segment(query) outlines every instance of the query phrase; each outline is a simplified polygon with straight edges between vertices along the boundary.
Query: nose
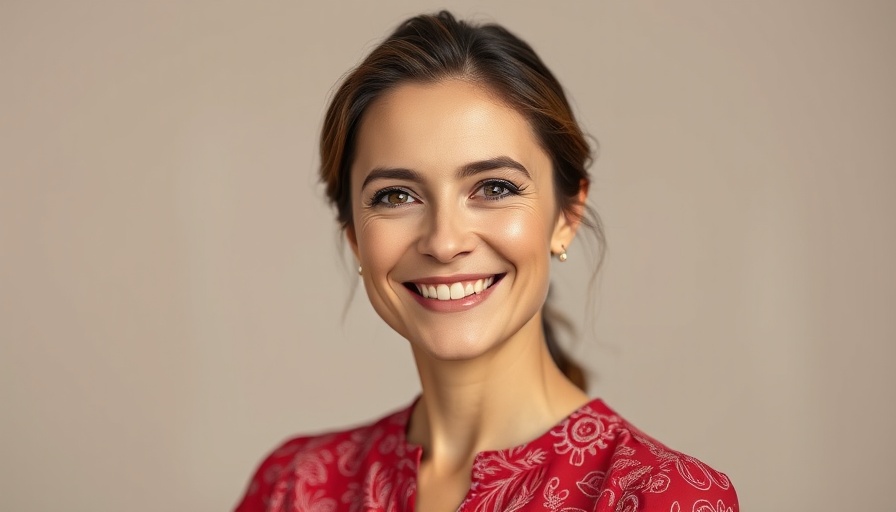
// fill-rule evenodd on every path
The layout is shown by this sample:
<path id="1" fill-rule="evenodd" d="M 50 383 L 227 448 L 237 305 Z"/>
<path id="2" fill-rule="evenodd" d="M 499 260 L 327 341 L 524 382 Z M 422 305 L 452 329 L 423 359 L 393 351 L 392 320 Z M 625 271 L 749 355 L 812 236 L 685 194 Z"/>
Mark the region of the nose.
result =
<path id="1" fill-rule="evenodd" d="M 459 257 L 472 251 L 475 246 L 475 238 L 470 221 L 462 208 L 443 205 L 428 209 L 421 235 L 418 241 L 418 249 L 420 253 L 427 255 L 442 263 L 450 262 Z"/>

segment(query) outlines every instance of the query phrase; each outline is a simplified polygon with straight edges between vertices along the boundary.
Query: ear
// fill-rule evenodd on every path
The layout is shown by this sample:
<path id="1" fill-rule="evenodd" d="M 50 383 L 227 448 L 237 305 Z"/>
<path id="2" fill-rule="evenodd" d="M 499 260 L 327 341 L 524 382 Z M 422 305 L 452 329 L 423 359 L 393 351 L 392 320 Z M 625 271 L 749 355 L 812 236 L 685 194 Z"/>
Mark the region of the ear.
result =
<path id="1" fill-rule="evenodd" d="M 560 254 L 569 248 L 581 223 L 584 214 L 588 191 L 589 184 L 588 180 L 583 179 L 580 183 L 580 188 L 572 206 L 568 211 L 562 209 L 558 214 L 557 221 L 552 235 L 550 247 L 552 254 Z"/>
<path id="2" fill-rule="evenodd" d="M 360 261 L 357 238 L 353 225 L 349 225 L 344 228 L 345 237 L 349 244 L 351 249 L 354 254 L 357 261 Z"/>

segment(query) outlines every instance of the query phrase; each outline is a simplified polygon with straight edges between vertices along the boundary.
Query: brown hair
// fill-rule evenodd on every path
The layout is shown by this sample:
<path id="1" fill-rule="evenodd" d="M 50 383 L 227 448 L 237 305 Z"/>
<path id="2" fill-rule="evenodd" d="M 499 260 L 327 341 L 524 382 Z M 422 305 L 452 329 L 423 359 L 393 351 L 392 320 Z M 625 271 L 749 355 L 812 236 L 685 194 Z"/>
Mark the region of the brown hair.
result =
<path id="1" fill-rule="evenodd" d="M 579 217 L 583 224 L 591 228 L 603 250 L 603 236 L 598 217 L 588 207 L 577 203 L 578 192 L 590 182 L 587 170 L 592 160 L 590 148 L 580 127 L 576 121 L 561 85 L 529 45 L 499 25 L 489 24 L 478 26 L 457 20 L 446 10 L 437 14 L 416 16 L 405 21 L 364 59 L 360 65 L 347 75 L 331 100 L 323 125 L 320 144 L 321 165 L 320 178 L 326 186 L 327 197 L 337 210 L 337 218 L 343 229 L 351 226 L 352 210 L 349 180 L 358 127 L 366 108 L 379 96 L 400 84 L 411 82 L 431 82 L 458 77 L 487 86 L 528 119 L 544 149 L 552 159 L 556 200 L 565 214 Z M 556 315 L 543 308 L 543 328 L 551 356 L 566 376 L 581 388 L 585 389 L 584 371 L 560 350 L 551 320 Z"/>

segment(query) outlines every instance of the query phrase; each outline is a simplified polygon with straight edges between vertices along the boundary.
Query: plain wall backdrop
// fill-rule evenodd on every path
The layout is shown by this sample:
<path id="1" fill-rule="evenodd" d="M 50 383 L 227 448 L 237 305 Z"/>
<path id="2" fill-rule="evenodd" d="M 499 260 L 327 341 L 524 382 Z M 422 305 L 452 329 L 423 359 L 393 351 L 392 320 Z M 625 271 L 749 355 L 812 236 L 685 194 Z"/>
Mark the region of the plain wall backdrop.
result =
<path id="1" fill-rule="evenodd" d="M 226 510 L 234 505 L 260 458 L 286 436 L 357 424 L 407 404 L 419 390 L 408 345 L 378 319 L 360 289 L 350 298 L 357 277 L 315 177 L 317 132 L 333 84 L 404 18 L 444 6 L 430 1 L 281 2 L 5 1 L 0 8 L 0 509 L 13 511 Z M 590 200 L 605 222 L 610 250 L 594 292 L 585 285 L 595 260 L 584 239 L 577 240 L 565 265 L 554 264 L 554 302 L 579 325 L 571 351 L 594 372 L 591 389 L 647 432 L 727 472 L 740 493 L 743 511 L 893 511 L 892 486 L 896 478 L 896 349 L 896 3 L 884 1 L 515 2 L 460 1 L 449 5 L 459 17 L 501 22 L 533 45 L 567 88 L 581 122 L 601 144 Z"/>

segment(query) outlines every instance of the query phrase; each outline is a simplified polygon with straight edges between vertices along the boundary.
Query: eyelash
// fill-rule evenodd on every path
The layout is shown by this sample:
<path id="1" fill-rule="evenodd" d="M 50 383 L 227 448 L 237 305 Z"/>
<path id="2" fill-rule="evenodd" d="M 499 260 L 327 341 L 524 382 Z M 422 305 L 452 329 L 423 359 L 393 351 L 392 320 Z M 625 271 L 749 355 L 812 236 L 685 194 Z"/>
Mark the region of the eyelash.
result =
<path id="1" fill-rule="evenodd" d="M 482 196 L 484 200 L 493 201 L 500 200 L 513 195 L 521 195 L 526 188 L 518 186 L 509 181 L 500 179 L 488 179 L 477 184 L 476 191 L 478 192 L 490 186 L 503 188 L 506 191 L 497 196 Z M 408 203 L 393 204 L 383 201 L 388 195 L 395 193 L 405 194 L 411 198 L 415 202 L 419 201 L 414 195 L 405 189 L 397 187 L 389 187 L 376 192 L 368 202 L 368 207 L 377 207 L 396 208 Z"/>
<path id="2" fill-rule="evenodd" d="M 505 192 L 497 196 L 482 196 L 487 200 L 493 201 L 494 200 L 500 200 L 513 195 L 519 195 L 524 191 L 526 187 L 520 187 L 506 180 L 498 179 L 489 179 L 479 183 L 476 189 L 478 191 L 485 189 L 486 187 L 495 186 L 505 189 Z"/>

